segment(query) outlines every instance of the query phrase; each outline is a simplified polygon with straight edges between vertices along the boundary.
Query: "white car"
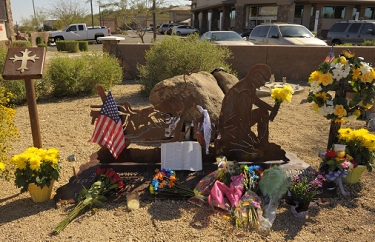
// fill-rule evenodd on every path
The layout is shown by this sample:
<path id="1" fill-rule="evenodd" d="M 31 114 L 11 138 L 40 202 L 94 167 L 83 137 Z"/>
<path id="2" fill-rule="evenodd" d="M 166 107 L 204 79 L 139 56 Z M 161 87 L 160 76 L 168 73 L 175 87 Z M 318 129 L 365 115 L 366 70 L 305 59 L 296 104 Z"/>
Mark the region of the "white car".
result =
<path id="1" fill-rule="evenodd" d="M 201 41 L 208 40 L 215 44 L 224 45 L 254 45 L 254 44 L 248 41 L 247 41 L 237 33 L 233 31 L 208 31 L 202 35 L 200 39 Z"/>
<path id="2" fill-rule="evenodd" d="M 293 45 L 316 46 L 327 46 L 326 42 L 320 39 L 315 37 L 307 28 L 302 25 L 297 24 L 279 23 L 274 23 L 272 24 L 264 24 L 256 26 L 251 32 L 248 38 L 249 41 L 257 45 Z"/>
<path id="3" fill-rule="evenodd" d="M 199 30 L 193 27 L 184 25 L 180 25 L 178 26 L 173 26 L 172 29 L 172 34 L 174 34 L 180 36 L 192 34 L 196 34 L 195 33 L 199 34 Z"/>

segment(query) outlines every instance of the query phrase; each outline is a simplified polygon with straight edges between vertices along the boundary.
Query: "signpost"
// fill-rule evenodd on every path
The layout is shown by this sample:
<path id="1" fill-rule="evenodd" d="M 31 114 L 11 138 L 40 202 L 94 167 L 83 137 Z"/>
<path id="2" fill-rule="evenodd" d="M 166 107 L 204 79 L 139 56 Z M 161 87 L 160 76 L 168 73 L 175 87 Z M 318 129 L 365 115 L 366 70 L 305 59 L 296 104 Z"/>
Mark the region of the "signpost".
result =
<path id="1" fill-rule="evenodd" d="M 42 77 L 44 63 L 45 57 L 45 48 L 41 47 L 35 48 L 26 48 L 9 48 L 5 63 L 3 72 L 3 76 L 4 80 L 24 80 L 26 89 L 26 95 L 29 112 L 31 128 L 33 139 L 33 145 L 38 148 L 42 148 L 42 141 L 40 131 L 38 115 L 36 102 L 35 95 L 34 83 L 33 79 L 41 79 Z"/>

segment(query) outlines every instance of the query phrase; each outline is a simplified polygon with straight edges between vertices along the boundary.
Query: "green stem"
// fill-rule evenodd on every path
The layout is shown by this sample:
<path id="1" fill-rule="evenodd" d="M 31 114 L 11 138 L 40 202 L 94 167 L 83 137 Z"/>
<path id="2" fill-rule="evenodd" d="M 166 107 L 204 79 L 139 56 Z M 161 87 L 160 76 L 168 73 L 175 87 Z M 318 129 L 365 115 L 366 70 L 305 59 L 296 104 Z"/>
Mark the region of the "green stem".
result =
<path id="1" fill-rule="evenodd" d="M 55 227 L 53 231 L 56 233 L 60 233 L 61 231 L 65 229 L 65 228 L 74 218 L 78 216 L 78 215 L 83 209 L 89 205 L 88 203 L 84 203 L 84 201 L 80 201 L 78 204 L 70 214 L 65 218 Z"/>

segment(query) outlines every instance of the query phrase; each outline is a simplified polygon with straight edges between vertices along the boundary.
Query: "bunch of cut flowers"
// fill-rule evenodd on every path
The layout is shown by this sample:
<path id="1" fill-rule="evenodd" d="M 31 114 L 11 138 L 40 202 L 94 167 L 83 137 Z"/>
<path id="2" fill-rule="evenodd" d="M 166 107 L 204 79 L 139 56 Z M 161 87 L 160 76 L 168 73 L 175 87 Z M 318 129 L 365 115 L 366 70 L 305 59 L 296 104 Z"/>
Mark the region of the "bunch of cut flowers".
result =
<path id="1" fill-rule="evenodd" d="M 96 170 L 96 175 L 94 179 L 94 182 L 89 189 L 83 188 L 78 198 L 78 203 L 68 216 L 63 219 L 54 229 L 54 233 L 59 233 L 75 218 L 85 209 L 89 207 L 95 207 L 99 208 L 104 206 L 104 202 L 106 201 L 108 196 L 115 194 L 120 191 L 120 189 L 124 187 L 124 183 L 118 173 L 117 173 L 111 168 L 102 168 L 98 167 Z"/>
<path id="2" fill-rule="evenodd" d="M 290 85 L 284 84 L 283 87 L 275 88 L 271 90 L 271 96 L 272 98 L 275 102 L 274 108 L 270 115 L 270 121 L 273 121 L 280 107 L 281 103 L 285 102 L 290 103 L 294 92 L 293 88 Z"/>
<path id="3" fill-rule="evenodd" d="M 193 190 L 189 188 L 185 185 L 177 180 L 175 171 L 168 169 L 164 168 L 160 170 L 156 169 L 156 173 L 150 185 L 149 190 L 151 194 L 162 194 L 175 196 L 192 197 L 195 195 Z"/>

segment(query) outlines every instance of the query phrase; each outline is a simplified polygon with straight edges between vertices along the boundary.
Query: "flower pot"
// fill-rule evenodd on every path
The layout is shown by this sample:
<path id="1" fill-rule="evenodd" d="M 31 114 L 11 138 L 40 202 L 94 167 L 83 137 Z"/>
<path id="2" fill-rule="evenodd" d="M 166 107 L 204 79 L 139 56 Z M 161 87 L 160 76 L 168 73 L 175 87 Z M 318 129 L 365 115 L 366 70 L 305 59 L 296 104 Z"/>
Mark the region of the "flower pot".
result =
<path id="1" fill-rule="evenodd" d="M 363 173 L 367 168 L 366 166 L 362 165 L 358 165 L 357 167 L 350 170 L 349 170 L 348 174 L 345 178 L 341 178 L 344 183 L 350 184 L 354 184 L 358 182 L 360 178 Z"/>
<path id="2" fill-rule="evenodd" d="M 306 205 L 302 207 L 295 206 L 291 206 L 291 213 L 297 218 L 306 218 L 308 214 L 309 206 L 309 204 Z"/>
<path id="3" fill-rule="evenodd" d="M 34 184 L 29 184 L 28 189 L 29 192 L 31 197 L 34 202 L 44 202 L 50 200 L 51 198 L 52 191 L 54 180 L 52 180 L 49 187 L 45 186 L 42 188 Z"/>

